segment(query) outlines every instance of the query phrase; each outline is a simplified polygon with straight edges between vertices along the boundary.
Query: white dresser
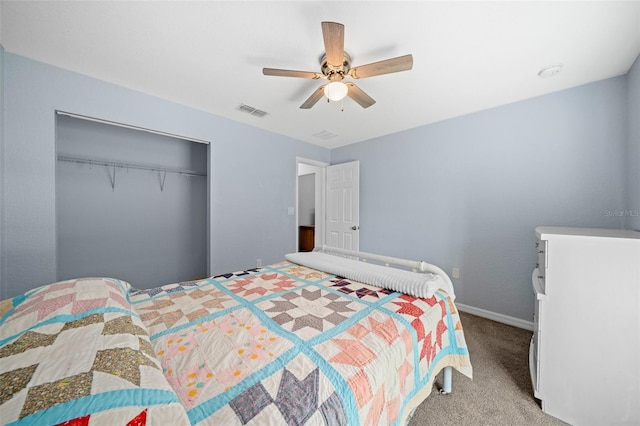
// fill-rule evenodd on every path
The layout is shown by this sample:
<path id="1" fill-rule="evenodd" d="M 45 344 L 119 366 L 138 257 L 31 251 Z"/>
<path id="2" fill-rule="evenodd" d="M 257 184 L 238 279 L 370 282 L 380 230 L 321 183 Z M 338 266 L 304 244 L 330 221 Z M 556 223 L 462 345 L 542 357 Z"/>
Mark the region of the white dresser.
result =
<path id="1" fill-rule="evenodd" d="M 532 275 L 535 304 L 534 332 L 530 349 L 530 368 L 535 397 L 541 399 L 543 411 L 573 425 L 640 425 L 640 232 L 606 229 L 547 227 L 537 227 L 538 264 Z"/>

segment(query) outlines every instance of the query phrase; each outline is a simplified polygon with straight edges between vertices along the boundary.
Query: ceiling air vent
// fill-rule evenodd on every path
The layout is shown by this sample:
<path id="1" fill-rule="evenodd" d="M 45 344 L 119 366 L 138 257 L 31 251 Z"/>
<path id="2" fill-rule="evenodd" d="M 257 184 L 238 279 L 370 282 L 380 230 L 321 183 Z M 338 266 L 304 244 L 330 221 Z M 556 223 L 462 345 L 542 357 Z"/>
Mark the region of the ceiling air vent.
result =
<path id="1" fill-rule="evenodd" d="M 266 112 L 244 104 L 239 104 L 241 105 L 236 108 L 240 111 L 261 118 L 269 114 Z"/>
<path id="2" fill-rule="evenodd" d="M 332 132 L 327 130 L 324 130 L 318 133 L 312 135 L 323 140 L 327 140 L 338 136 L 338 135 Z"/>

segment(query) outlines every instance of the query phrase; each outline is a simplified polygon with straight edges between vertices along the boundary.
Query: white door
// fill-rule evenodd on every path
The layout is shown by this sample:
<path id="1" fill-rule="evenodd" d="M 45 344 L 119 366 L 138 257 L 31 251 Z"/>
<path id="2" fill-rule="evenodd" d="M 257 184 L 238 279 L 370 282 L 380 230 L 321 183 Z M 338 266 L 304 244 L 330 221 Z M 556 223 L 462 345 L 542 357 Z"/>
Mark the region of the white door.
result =
<path id="1" fill-rule="evenodd" d="M 359 247 L 359 161 L 328 166 L 326 169 L 327 173 L 327 190 L 326 233 L 325 244 L 329 246 L 358 251 Z"/>

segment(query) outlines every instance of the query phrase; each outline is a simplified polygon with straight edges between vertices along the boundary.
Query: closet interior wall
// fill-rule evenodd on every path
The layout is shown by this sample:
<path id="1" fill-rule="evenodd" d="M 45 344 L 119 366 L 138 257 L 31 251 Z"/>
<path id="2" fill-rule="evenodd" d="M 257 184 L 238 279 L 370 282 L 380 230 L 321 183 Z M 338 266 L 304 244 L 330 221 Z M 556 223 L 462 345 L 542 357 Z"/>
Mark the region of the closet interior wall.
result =
<path id="1" fill-rule="evenodd" d="M 56 123 L 56 151 L 57 155 L 56 182 L 57 279 L 61 280 L 90 276 L 106 276 L 125 280 L 138 288 L 148 288 L 174 282 L 196 279 L 207 275 L 207 144 L 193 142 L 162 135 L 57 114 Z"/>

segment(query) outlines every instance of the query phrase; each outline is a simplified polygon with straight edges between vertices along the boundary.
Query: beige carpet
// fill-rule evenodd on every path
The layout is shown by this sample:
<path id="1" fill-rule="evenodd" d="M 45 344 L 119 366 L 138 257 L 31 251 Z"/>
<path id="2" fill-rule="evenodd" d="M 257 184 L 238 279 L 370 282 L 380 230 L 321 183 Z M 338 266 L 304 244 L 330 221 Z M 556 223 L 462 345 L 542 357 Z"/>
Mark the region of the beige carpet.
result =
<path id="1" fill-rule="evenodd" d="M 543 413 L 538 402 L 533 395 L 528 364 L 528 354 L 531 332 L 461 312 L 461 318 L 473 368 L 473 381 L 454 370 L 453 377 L 453 392 L 449 395 L 440 395 L 437 390 L 441 387 L 442 373 L 438 378 L 430 396 L 418 407 L 409 423 L 410 426 L 435 425 L 565 425 L 559 420 Z"/>

